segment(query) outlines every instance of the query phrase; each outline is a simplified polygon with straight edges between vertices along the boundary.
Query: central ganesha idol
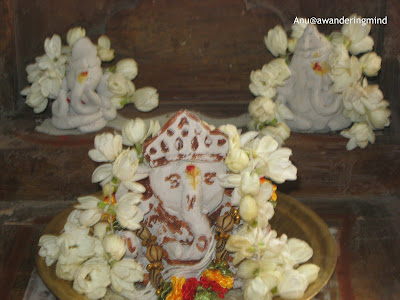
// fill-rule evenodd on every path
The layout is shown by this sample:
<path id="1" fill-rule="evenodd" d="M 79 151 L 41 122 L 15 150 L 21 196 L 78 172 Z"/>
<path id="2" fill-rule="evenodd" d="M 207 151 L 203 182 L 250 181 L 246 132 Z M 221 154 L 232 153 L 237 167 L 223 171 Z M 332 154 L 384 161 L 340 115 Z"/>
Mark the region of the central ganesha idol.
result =
<path id="1" fill-rule="evenodd" d="M 122 135 L 105 133 L 95 137 L 95 149 L 89 150 L 89 156 L 96 162 L 106 162 L 93 171 L 92 182 L 101 182 L 103 189 L 103 198 L 91 195 L 78 198 L 79 203 L 68 217 L 61 236 L 43 235 L 39 242 L 40 249 L 39 253 L 50 267 L 56 261 L 56 276 L 73 282 L 73 289 L 91 299 L 98 299 L 116 293 L 129 299 L 188 300 L 230 298 L 233 294 L 242 293 L 238 288 L 242 287 L 244 299 L 271 299 L 274 294 L 286 299 L 301 298 L 308 285 L 317 278 L 319 267 L 311 264 L 296 268 L 311 258 L 313 250 L 306 242 L 296 239 L 288 239 L 284 233 L 279 238 L 276 231 L 271 229 L 268 221 L 274 214 L 274 203 L 277 199 L 276 188 L 271 179 L 278 183 L 295 179 L 297 170 L 290 161 L 291 149 L 279 147 L 278 142 L 269 136 L 258 137 L 258 132 L 250 131 L 243 134 L 233 125 L 222 125 L 219 130 L 207 124 L 191 113 L 183 110 L 175 114 L 162 129 L 151 120 L 148 132 L 143 120 L 128 121 L 122 129 Z M 122 144 L 130 147 L 123 150 Z M 151 134 L 151 139 L 143 142 Z M 293 292 L 295 282 L 295 298 Z"/>
<path id="2" fill-rule="evenodd" d="M 170 264 L 179 264 L 194 265 L 205 259 L 204 264 L 209 263 L 215 250 L 211 221 L 212 213 L 221 211 L 224 200 L 224 189 L 219 183 L 217 176 L 226 174 L 227 169 L 224 161 L 229 149 L 228 137 L 217 129 L 213 129 L 190 112 L 180 111 L 168 121 L 159 134 L 144 145 L 143 153 L 150 166 L 149 185 L 148 191 L 152 195 L 142 202 L 148 209 L 142 208 L 145 212 L 144 223 L 153 235 L 157 237 L 157 243 L 161 245 L 169 257 L 165 260 Z"/>

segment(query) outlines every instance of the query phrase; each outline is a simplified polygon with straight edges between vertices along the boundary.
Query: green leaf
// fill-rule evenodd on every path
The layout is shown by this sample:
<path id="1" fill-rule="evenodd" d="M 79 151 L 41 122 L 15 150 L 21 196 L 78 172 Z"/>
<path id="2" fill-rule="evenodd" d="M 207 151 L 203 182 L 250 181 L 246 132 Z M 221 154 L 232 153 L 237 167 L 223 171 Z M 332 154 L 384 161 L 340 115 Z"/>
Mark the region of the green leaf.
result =
<path id="1" fill-rule="evenodd" d="M 258 222 L 259 221 L 255 220 L 249 225 L 253 228 L 256 228 L 258 226 Z"/>
<path id="2" fill-rule="evenodd" d="M 257 277 L 259 275 L 260 271 L 261 270 L 257 269 L 253 272 L 253 277 Z"/>
<path id="3" fill-rule="evenodd" d="M 274 296 L 275 295 L 278 293 L 278 289 L 277 286 L 275 287 L 272 289 L 271 288 L 271 292 Z"/>
<path id="4" fill-rule="evenodd" d="M 142 154 L 143 149 L 143 145 L 141 144 L 135 144 L 135 148 L 138 154 L 138 155 Z"/>
<path id="5" fill-rule="evenodd" d="M 116 66 L 111 66 L 113 67 L 108 68 L 108 71 L 112 73 L 115 73 L 116 69 Z"/>
<path id="6" fill-rule="evenodd" d="M 274 126 L 275 127 L 277 125 L 278 121 L 275 117 L 272 121 L 267 123 L 268 126 Z"/>
<path id="7" fill-rule="evenodd" d="M 110 205 L 107 210 L 107 214 L 112 215 L 110 216 L 115 216 L 116 214 L 115 210 L 113 205 Z"/>
<path id="8" fill-rule="evenodd" d="M 170 292 L 171 292 L 173 287 L 172 288 L 172 283 L 170 282 L 164 282 L 161 293 L 159 294 L 157 299 L 160 300 L 165 300 Z"/>
<path id="9" fill-rule="evenodd" d="M 121 225 L 119 224 L 117 220 L 114 220 L 113 225 L 114 230 L 122 230 L 123 229 Z"/>
<path id="10" fill-rule="evenodd" d="M 98 202 L 97 207 L 101 209 L 104 209 L 106 207 L 106 203 L 102 202 Z"/>

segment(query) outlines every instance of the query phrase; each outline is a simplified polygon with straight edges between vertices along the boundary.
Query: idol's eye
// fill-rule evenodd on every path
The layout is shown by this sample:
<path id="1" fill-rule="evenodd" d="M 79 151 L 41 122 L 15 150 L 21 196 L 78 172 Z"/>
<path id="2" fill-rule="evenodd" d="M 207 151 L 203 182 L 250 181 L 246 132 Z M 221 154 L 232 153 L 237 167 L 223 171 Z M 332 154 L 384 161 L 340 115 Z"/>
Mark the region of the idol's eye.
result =
<path id="1" fill-rule="evenodd" d="M 170 188 L 173 189 L 178 188 L 180 185 L 181 176 L 177 174 L 172 174 L 170 175 L 165 177 L 165 182 L 169 181 L 170 183 Z"/>
<path id="2" fill-rule="evenodd" d="M 215 180 L 216 174 L 215 172 L 209 172 L 204 174 L 204 181 L 207 185 L 211 185 L 214 184 Z"/>

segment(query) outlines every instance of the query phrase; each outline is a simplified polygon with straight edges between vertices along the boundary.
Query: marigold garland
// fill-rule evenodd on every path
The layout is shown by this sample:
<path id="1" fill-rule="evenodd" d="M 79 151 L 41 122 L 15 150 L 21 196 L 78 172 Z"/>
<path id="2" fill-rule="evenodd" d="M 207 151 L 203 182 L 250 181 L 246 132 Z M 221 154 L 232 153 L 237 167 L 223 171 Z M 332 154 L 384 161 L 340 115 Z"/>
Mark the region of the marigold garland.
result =
<path id="1" fill-rule="evenodd" d="M 190 278 L 186 280 L 184 277 L 177 277 L 173 276 L 171 279 L 172 289 L 168 294 L 165 299 L 168 300 L 188 300 L 203 299 L 206 294 L 210 297 L 217 299 L 218 298 L 222 299 L 231 287 L 232 289 L 234 280 L 233 276 L 226 276 L 222 274 L 221 270 L 217 269 L 206 269 L 202 274 L 200 281 L 195 278 Z"/>
<path id="2" fill-rule="evenodd" d="M 182 288 L 186 281 L 187 280 L 183 277 L 179 277 L 173 276 L 171 279 L 171 281 L 173 288 L 166 298 L 166 300 L 180 300 L 183 298 L 182 293 Z"/>
<path id="3" fill-rule="evenodd" d="M 207 269 L 202 273 L 202 276 L 211 281 L 218 283 L 221 287 L 225 288 L 230 289 L 233 287 L 233 281 L 234 281 L 233 277 L 227 276 L 222 275 L 220 270 L 216 269 L 213 270 Z"/>

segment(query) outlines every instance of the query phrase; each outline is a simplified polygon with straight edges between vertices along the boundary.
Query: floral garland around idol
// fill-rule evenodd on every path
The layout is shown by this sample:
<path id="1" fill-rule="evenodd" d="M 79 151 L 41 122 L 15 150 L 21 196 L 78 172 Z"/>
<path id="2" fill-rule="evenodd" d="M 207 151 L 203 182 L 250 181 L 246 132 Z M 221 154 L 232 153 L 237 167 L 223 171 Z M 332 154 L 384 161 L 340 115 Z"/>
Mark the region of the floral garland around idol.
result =
<path id="1" fill-rule="evenodd" d="M 383 94 L 378 85 L 369 85 L 367 78 L 376 76 L 381 68 L 381 58 L 373 51 L 374 40 L 369 35 L 371 24 L 363 24 L 360 16 L 354 14 L 349 17 L 353 22 L 343 25 L 340 32 L 333 32 L 325 38 L 332 44 L 333 49 L 328 59 L 328 64 L 322 65 L 317 64 L 312 66 L 315 72 L 320 72 L 321 76 L 327 73 L 333 84 L 330 88 L 333 93 L 341 96 L 344 108 L 342 113 L 345 118 L 353 123 L 351 128 L 341 131 L 341 135 L 349 139 L 345 149 L 349 151 L 357 147 L 364 148 L 370 143 L 375 143 L 374 130 L 380 130 L 390 125 L 390 118 L 389 102 L 383 99 Z M 270 53 L 277 58 L 264 65 L 262 69 L 251 72 L 249 90 L 257 98 L 250 103 L 249 110 L 252 120 L 249 124 L 249 128 L 260 130 L 262 134 L 272 136 L 281 143 L 290 136 L 290 129 L 284 121 L 293 119 L 293 113 L 282 101 L 276 101 L 277 88 L 284 86 L 285 82 L 291 75 L 289 67 L 291 58 L 296 49 L 297 42 L 302 36 L 307 26 L 315 26 L 299 21 L 291 26 L 292 31 L 289 39 L 284 29 L 279 25 L 269 30 L 264 39 L 265 44 Z"/>
<path id="2" fill-rule="evenodd" d="M 60 129 L 78 128 L 83 132 L 96 131 L 104 127 L 97 124 L 85 127 L 81 124 L 88 125 L 81 119 L 74 119 L 75 114 L 87 118 L 89 123 L 99 118 L 94 112 L 98 112 L 95 108 L 102 112 L 103 118 L 107 121 L 114 119 L 116 115 L 116 110 L 122 109 L 126 104 L 133 103 L 139 111 L 147 112 L 157 107 L 159 102 L 159 97 L 156 89 L 152 87 L 145 87 L 137 89 L 132 81 L 138 75 L 138 67 L 136 61 L 132 58 L 123 58 L 113 66 L 102 69 L 101 62 L 110 62 L 114 60 L 114 51 L 111 47 L 111 40 L 105 35 L 99 37 L 96 46 L 86 36 L 86 30 L 81 27 L 76 27 L 69 30 L 66 37 L 67 44 L 63 46 L 61 38 L 57 33 L 50 38 L 46 38 L 44 45 L 45 54 L 37 57 L 34 62 L 26 67 L 28 86 L 21 91 L 22 96 L 26 96 L 26 104 L 38 114 L 46 109 L 50 100 L 54 100 L 52 108 L 54 126 Z M 82 86 L 86 86 L 81 96 L 78 91 Z M 82 102 L 86 107 L 79 108 Z M 62 120 L 54 120 L 54 116 Z M 72 102 L 77 98 L 76 104 Z"/>
<path id="3" fill-rule="evenodd" d="M 319 267 L 311 263 L 300 265 L 312 258 L 313 250 L 306 242 L 294 238 L 288 239 L 285 234 L 278 238 L 276 231 L 271 229 L 268 221 L 272 218 L 277 199 L 276 187 L 271 181 L 278 183 L 296 179 L 297 168 L 288 160 L 292 152 L 287 148 L 281 148 L 276 140 L 269 136 L 259 137 L 259 132 L 253 131 L 241 134 L 234 125 L 225 125 L 218 128 L 229 137 L 229 150 L 225 162 L 229 172 L 219 178 L 221 186 L 232 189 L 231 209 L 218 217 L 215 226 L 216 252 L 211 264 L 202 272 L 200 278 L 188 278 L 172 276 L 169 281 L 165 281 L 162 274 L 164 267 L 162 246 L 157 244 L 156 239 L 143 224 L 144 213 L 139 207 L 146 189 L 138 181 L 149 176 L 147 163 L 142 154 L 143 143 L 148 137 L 156 135 L 160 130 L 160 124 L 151 120 L 148 128 L 143 120 L 136 118 L 125 123 L 121 134 L 103 133 L 96 136 L 94 142 L 95 148 L 89 151 L 90 159 L 103 164 L 96 168 L 92 176 L 92 182 L 102 184 L 103 197 L 87 196 L 78 198 L 79 203 L 69 216 L 60 236 L 44 235 L 39 240 L 39 255 L 44 258 L 47 266 L 56 265 L 56 276 L 72 282 L 73 289 L 91 299 L 97 299 L 117 294 L 129 299 L 200 300 L 224 298 L 229 289 L 233 288 L 236 279 L 236 287 L 242 287 L 245 299 L 269 299 L 276 294 L 285 299 L 301 298 L 308 285 L 318 278 Z M 134 232 L 141 241 L 148 262 L 145 273 L 143 265 L 134 259 L 126 257 L 128 244 L 119 232 Z M 231 264 L 238 268 L 236 274 L 230 270 Z M 234 253 L 233 262 L 229 257 L 229 252 Z M 130 147 L 124 149 L 123 144 Z"/>

